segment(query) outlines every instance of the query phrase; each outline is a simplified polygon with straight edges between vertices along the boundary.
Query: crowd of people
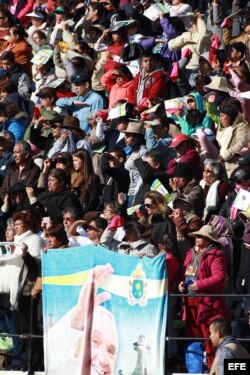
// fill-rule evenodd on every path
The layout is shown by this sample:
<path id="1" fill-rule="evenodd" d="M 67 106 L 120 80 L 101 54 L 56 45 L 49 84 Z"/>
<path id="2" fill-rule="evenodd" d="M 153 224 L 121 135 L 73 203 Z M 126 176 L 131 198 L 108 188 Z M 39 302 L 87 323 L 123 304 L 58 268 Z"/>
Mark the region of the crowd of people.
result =
<path id="1" fill-rule="evenodd" d="M 99 244 L 113 252 L 140 257 L 153 257 L 165 252 L 169 283 L 169 293 L 185 293 L 182 305 L 187 337 L 212 338 L 206 341 L 207 368 L 212 369 L 216 346 L 220 345 L 230 329 L 220 319 L 230 322 L 234 338 L 243 338 L 250 334 L 250 299 L 225 298 L 223 294 L 237 293 L 246 295 L 250 290 L 250 62 L 250 14 L 247 0 L 165 0 L 160 8 L 156 1 L 110 0 L 91 1 L 71 0 L 2 0 L 0 4 L 0 240 L 20 247 L 22 254 L 15 259 L 15 267 L 7 261 L 0 270 L 0 333 L 21 334 L 30 332 L 30 316 L 33 309 L 33 334 L 42 335 L 41 293 L 42 289 L 40 251 L 61 248 Z M 28 342 L 14 336 L 12 362 L 5 361 L 4 368 L 21 369 L 27 368 Z M 43 350 L 41 338 L 32 340 L 31 368 L 35 370 L 43 369 Z M 175 336 L 174 323 L 180 310 L 180 299 L 171 298 L 169 302 L 168 335 Z M 178 357 L 178 349 L 175 341 L 169 341 L 168 359 Z M 219 338 L 214 346 L 215 331 Z"/>

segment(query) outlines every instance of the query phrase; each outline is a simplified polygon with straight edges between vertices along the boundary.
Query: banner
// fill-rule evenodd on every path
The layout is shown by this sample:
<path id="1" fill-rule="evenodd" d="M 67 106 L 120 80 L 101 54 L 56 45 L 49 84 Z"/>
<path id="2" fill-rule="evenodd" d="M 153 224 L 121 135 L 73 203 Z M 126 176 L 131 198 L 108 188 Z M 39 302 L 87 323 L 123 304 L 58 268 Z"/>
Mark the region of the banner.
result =
<path id="1" fill-rule="evenodd" d="M 165 332 L 167 312 L 167 281 L 165 255 L 161 254 L 154 258 L 145 257 L 141 258 L 114 253 L 99 246 L 89 245 L 82 247 L 64 249 L 50 250 L 42 256 L 43 297 L 45 364 L 45 375 L 145 375 L 164 375 L 164 358 Z"/>

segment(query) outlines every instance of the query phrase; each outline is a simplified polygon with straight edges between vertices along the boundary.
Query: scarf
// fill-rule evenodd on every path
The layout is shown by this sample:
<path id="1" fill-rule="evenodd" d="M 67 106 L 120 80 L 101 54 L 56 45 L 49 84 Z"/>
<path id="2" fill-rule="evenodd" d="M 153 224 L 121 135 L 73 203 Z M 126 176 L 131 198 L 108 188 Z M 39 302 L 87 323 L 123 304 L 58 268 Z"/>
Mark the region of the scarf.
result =
<path id="1" fill-rule="evenodd" d="M 206 198 L 206 205 L 204 211 L 203 219 L 205 220 L 209 212 L 216 210 L 219 200 L 218 185 L 219 187 L 220 181 L 221 180 L 215 180 L 209 188 Z M 204 189 L 206 185 L 205 181 L 203 180 L 200 181 L 200 186 Z"/>

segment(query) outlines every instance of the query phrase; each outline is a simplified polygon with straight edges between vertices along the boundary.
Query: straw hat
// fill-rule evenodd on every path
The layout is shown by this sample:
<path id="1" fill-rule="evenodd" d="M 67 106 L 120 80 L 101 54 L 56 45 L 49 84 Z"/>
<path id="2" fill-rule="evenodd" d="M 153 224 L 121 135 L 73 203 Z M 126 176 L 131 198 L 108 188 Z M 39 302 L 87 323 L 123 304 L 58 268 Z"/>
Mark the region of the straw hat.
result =
<path id="1" fill-rule="evenodd" d="M 122 133 L 126 133 L 137 134 L 144 135 L 144 127 L 143 123 L 133 122 L 129 122 L 127 127 L 126 130 L 122 131 Z"/>
<path id="2" fill-rule="evenodd" d="M 216 229 L 213 226 L 209 225 L 203 225 L 200 230 L 196 232 L 189 233 L 189 236 L 192 237 L 202 236 L 209 239 L 213 242 L 220 244 L 219 240 L 218 239 L 218 233 Z"/>
<path id="3" fill-rule="evenodd" d="M 214 90 L 225 92 L 230 92 L 231 90 L 231 89 L 226 78 L 222 77 L 219 77 L 217 76 L 213 78 L 211 83 L 210 84 L 205 86 L 205 90 L 207 91 Z"/>

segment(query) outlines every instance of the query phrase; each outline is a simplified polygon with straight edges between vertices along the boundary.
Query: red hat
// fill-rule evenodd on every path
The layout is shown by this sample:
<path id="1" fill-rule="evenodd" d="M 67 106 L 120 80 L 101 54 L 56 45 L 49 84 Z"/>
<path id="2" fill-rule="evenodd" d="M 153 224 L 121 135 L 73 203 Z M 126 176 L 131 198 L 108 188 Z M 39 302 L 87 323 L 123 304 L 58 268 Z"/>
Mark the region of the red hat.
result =
<path id="1" fill-rule="evenodd" d="M 192 140 L 191 139 L 191 138 L 181 133 L 179 133 L 175 135 L 170 145 L 168 146 L 174 148 L 176 147 L 183 142 L 188 141 Z"/>

